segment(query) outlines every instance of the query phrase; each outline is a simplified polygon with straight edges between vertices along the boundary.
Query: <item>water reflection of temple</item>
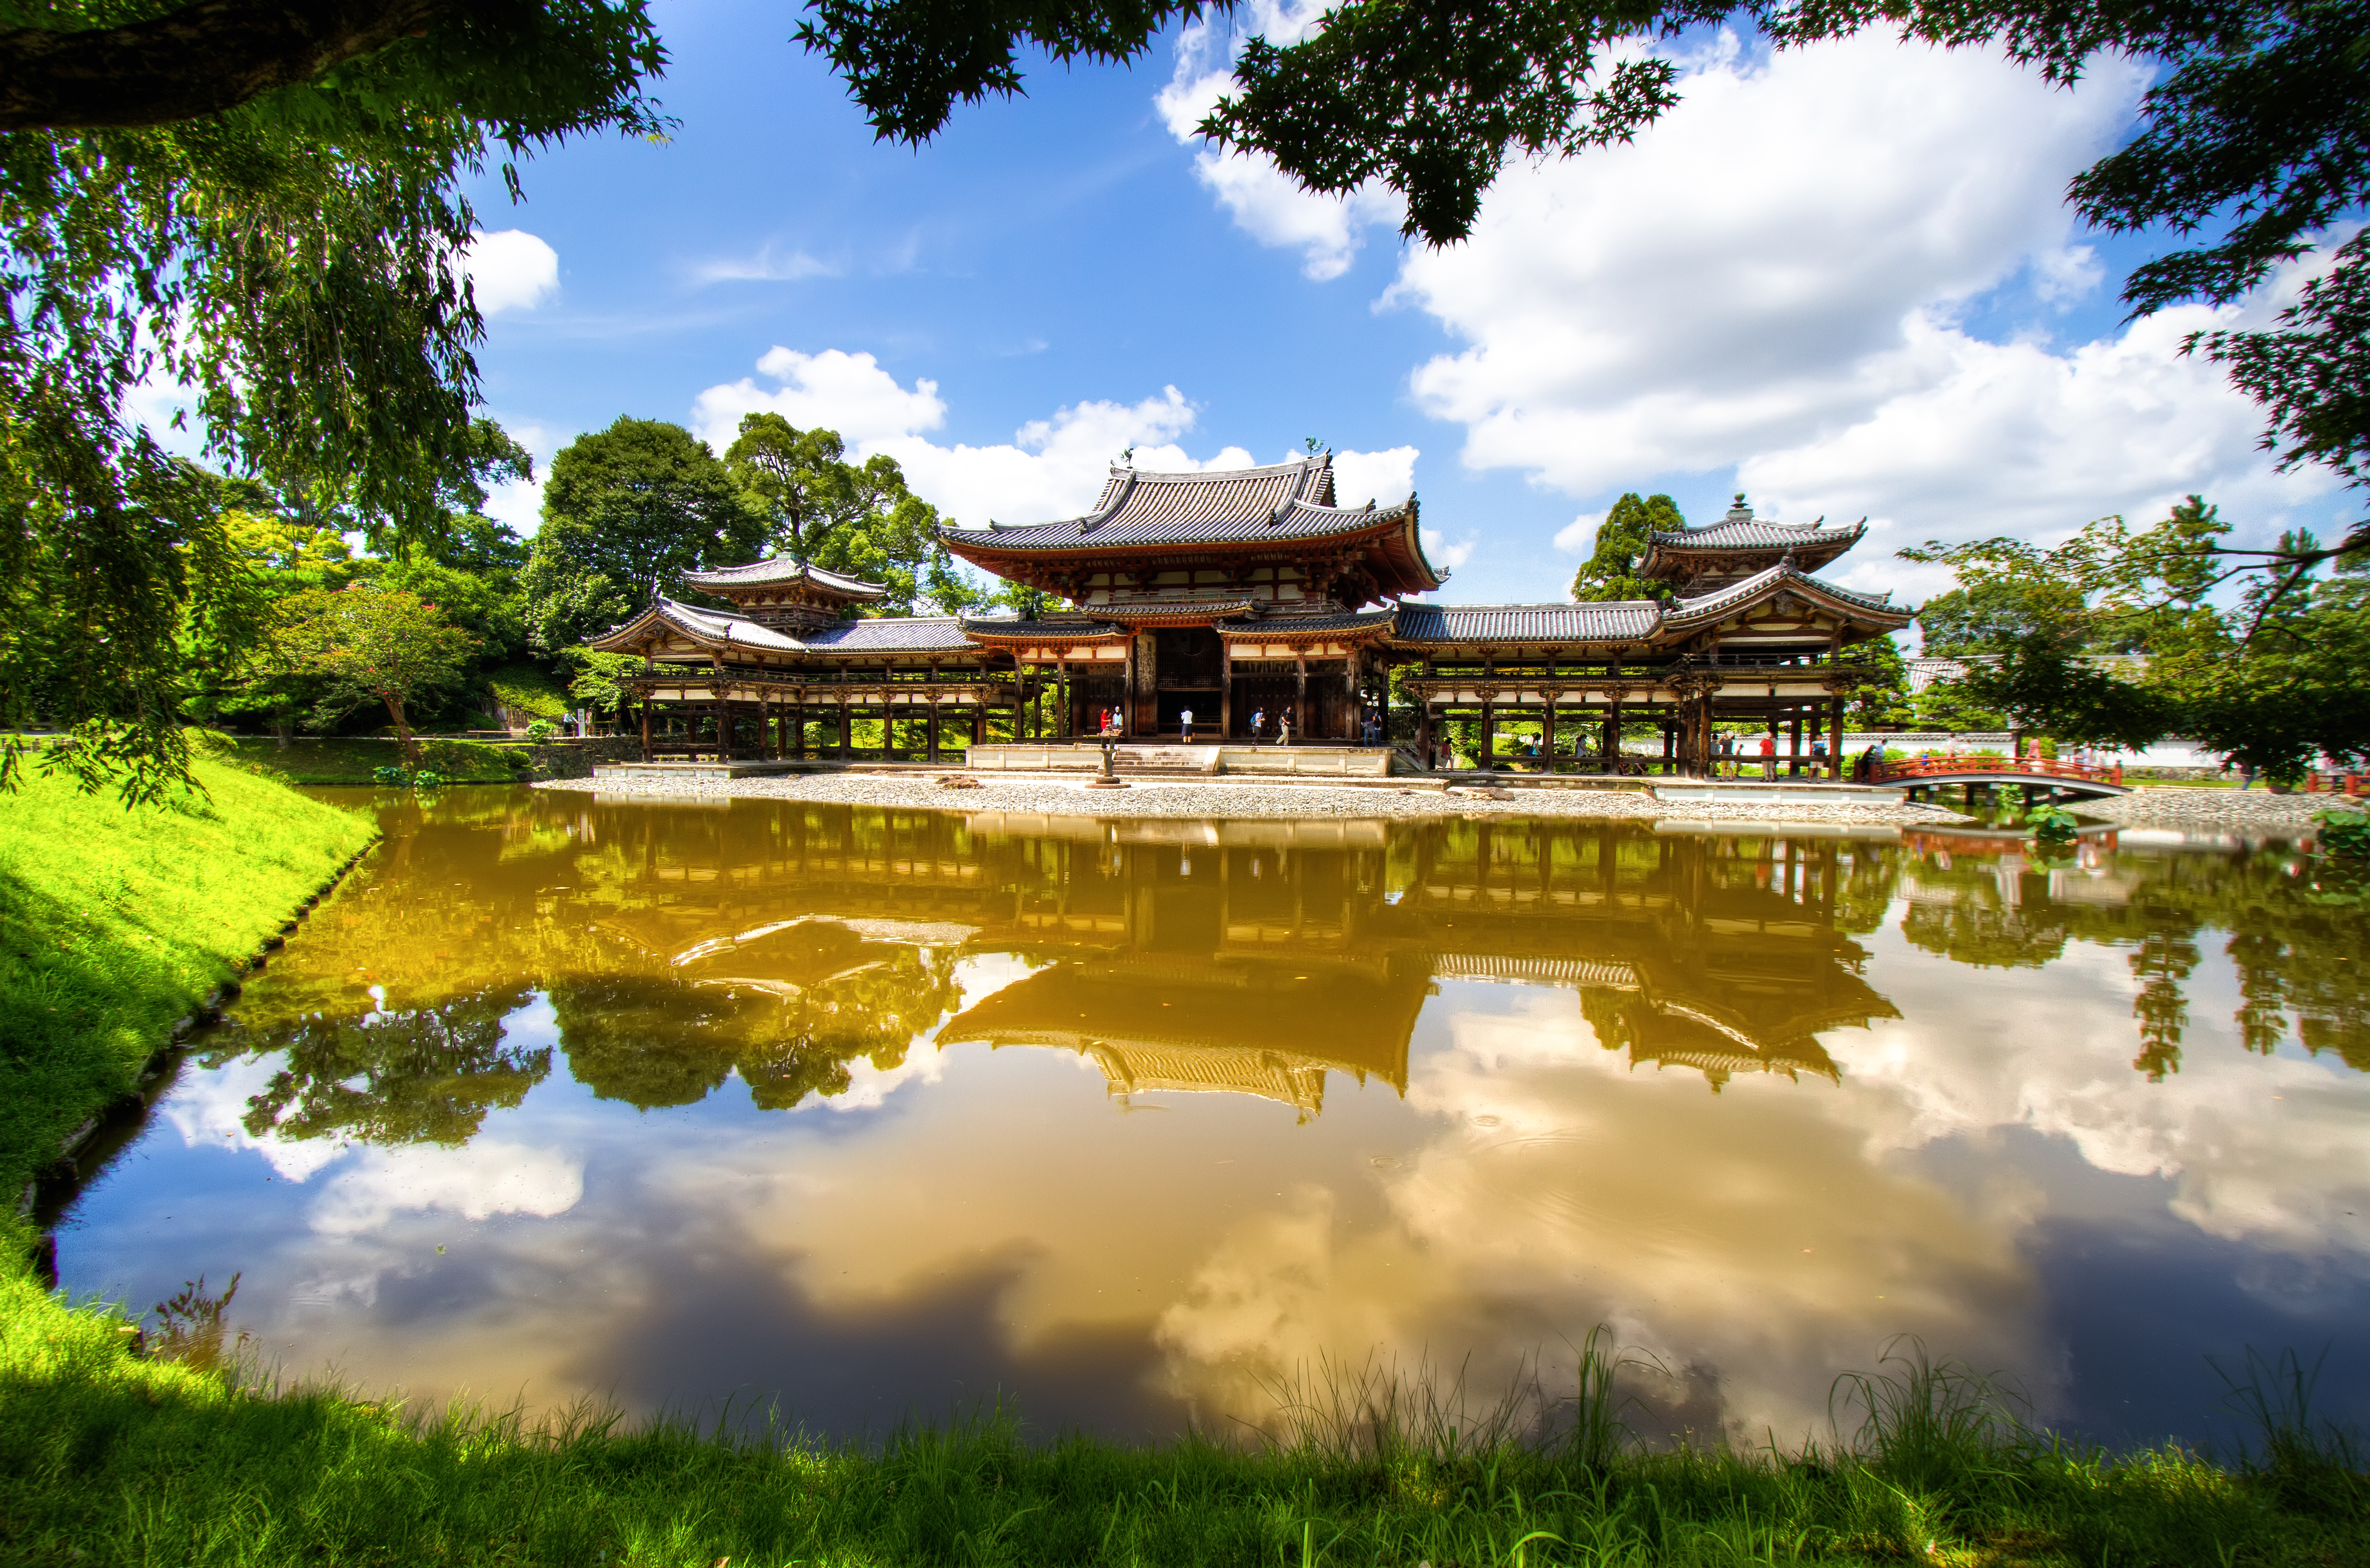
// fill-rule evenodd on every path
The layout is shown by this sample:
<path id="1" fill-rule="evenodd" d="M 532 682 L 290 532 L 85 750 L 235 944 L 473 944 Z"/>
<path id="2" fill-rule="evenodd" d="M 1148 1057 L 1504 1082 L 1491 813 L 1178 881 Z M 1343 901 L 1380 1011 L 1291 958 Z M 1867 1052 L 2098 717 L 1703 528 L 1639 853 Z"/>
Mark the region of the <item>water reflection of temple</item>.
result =
<path id="1" fill-rule="evenodd" d="M 857 1055 L 891 1066 L 914 1037 L 1076 1051 L 1094 1062 L 1115 1095 L 1191 1090 L 1251 1093 L 1315 1115 L 1332 1072 L 1404 1091 L 1415 1023 L 1442 981 L 1497 981 L 1571 991 L 1602 1045 L 1640 1066 L 1694 1069 L 1717 1087 L 1740 1071 L 1836 1076 L 1820 1034 L 1898 1014 L 1858 975 L 1865 955 L 1838 924 L 1838 902 L 1887 853 L 1851 841 L 1655 836 L 1633 827 L 1585 822 L 1207 822 L 890 814 L 808 807 L 685 814 L 586 806 L 573 841 L 608 862 L 608 872 L 578 884 L 592 903 L 575 928 L 592 943 L 552 984 L 574 1070 L 604 1092 L 674 1104 L 736 1070 L 767 1104 L 832 1088 Z M 1028 972 L 991 993 L 962 996 L 956 967 L 988 954 L 1019 959 Z M 635 1048 L 698 1062 L 671 1076 L 628 1061 Z"/>
<path id="2" fill-rule="evenodd" d="M 1844 842 L 1662 838 L 1608 825 L 1461 822 L 1386 830 L 1380 823 L 1102 822 L 1076 818 L 915 818 L 860 830 L 857 819 L 805 814 L 709 876 L 685 866 L 669 876 L 731 894 L 636 912 L 643 941 L 715 985 L 737 977 L 754 992 L 768 983 L 762 934 L 807 919 L 857 926 L 869 933 L 1021 956 L 1034 971 L 948 1019 L 938 1039 L 1073 1049 L 1094 1060 L 1116 1094 L 1188 1089 L 1249 1092 L 1316 1112 L 1330 1070 L 1405 1087 L 1409 1041 L 1424 1001 L 1439 979 L 1501 981 L 1573 990 L 1601 1042 L 1640 1065 L 1694 1068 L 1717 1085 L 1741 1070 L 1835 1076 L 1819 1034 L 1898 1013 L 1858 976 L 1864 953 L 1835 923 L 1839 880 L 1865 872 L 1870 849 Z M 719 944 L 713 924 L 734 905 L 751 923 Z"/>

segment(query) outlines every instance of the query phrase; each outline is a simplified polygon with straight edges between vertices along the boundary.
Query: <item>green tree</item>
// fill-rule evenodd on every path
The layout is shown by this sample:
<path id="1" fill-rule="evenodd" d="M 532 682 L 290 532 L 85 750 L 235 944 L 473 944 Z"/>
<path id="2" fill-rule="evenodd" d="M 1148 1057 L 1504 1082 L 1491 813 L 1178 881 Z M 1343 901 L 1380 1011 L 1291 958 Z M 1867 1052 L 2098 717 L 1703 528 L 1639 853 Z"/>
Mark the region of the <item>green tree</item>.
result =
<path id="1" fill-rule="evenodd" d="M 1670 496 L 1658 494 L 1647 499 L 1631 491 L 1616 501 L 1596 532 L 1593 555 L 1578 570 L 1571 586 L 1571 596 L 1577 601 L 1657 601 L 1672 597 L 1668 584 L 1635 575 L 1654 532 L 1674 532 L 1685 526 L 1683 515 Z"/>
<path id="2" fill-rule="evenodd" d="M 191 389 L 190 424 L 212 459 L 406 534 L 430 533 L 483 455 L 470 414 L 477 382 L 471 349 L 483 329 L 461 266 L 476 217 L 458 189 L 497 144 L 512 155 L 585 131 L 659 129 L 639 86 L 662 58 L 639 0 L 488 7 L 413 4 L 319 7 L 54 0 L 10 7 L 0 38 L 0 296 L 14 302 L 0 322 L 0 621 L 29 635 L 0 641 L 0 787 L 17 776 L 19 730 L 38 719 L 80 731 L 72 763 L 138 797 L 185 773 L 181 703 L 190 628 L 243 589 L 247 563 L 224 531 L 223 508 L 133 420 L 127 399 L 151 379 Z"/>
<path id="3" fill-rule="evenodd" d="M 675 579 L 685 570 L 737 564 L 754 558 L 762 547 L 765 520 L 744 503 L 723 463 L 700 441 L 677 424 L 624 417 L 604 430 L 581 436 L 554 458 L 543 498 L 543 521 L 523 577 L 528 636 L 535 648 L 552 655 L 634 615 L 661 593 L 680 591 Z"/>
<path id="4" fill-rule="evenodd" d="M 989 603 L 992 594 L 967 576 L 940 542 L 938 531 L 941 519 L 936 508 L 910 493 L 899 464 L 886 455 L 876 454 L 850 471 L 852 500 L 846 519 L 832 530 L 814 557 L 816 566 L 887 587 L 888 592 L 869 608 L 873 614 L 903 615 L 926 612 L 953 614 Z"/>
<path id="5" fill-rule="evenodd" d="M 1891 635 L 1876 636 L 1843 650 L 1836 660 L 1849 670 L 1852 683 L 1842 689 L 1852 722 L 1864 726 L 1907 723 L 1912 714 L 1905 658 Z"/>
<path id="6" fill-rule="evenodd" d="M 744 416 L 724 462 L 749 507 L 767 519 L 769 547 L 802 562 L 810 560 L 821 539 L 857 512 L 860 498 L 856 471 L 845 461 L 845 445 L 836 432 L 819 429 L 800 431 L 777 413 L 761 412 Z"/>
<path id="7" fill-rule="evenodd" d="M 409 591 L 361 583 L 336 592 L 315 589 L 293 597 L 285 607 L 286 620 L 280 640 L 293 669 L 320 682 L 319 710 L 325 715 L 340 715 L 374 701 L 384 704 L 407 763 L 417 768 L 420 757 L 408 717 L 412 705 L 461 681 L 477 647 L 476 639 L 446 621 L 437 606 Z"/>

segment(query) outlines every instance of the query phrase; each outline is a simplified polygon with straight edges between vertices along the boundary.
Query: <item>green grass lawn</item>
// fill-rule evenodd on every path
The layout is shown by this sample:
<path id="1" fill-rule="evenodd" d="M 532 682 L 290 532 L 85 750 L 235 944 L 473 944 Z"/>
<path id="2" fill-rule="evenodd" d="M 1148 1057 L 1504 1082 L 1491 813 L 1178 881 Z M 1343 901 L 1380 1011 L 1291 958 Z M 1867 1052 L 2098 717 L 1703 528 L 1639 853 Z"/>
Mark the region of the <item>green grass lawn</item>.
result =
<path id="1" fill-rule="evenodd" d="M 322 804 L 221 762 L 199 759 L 193 772 L 205 791 L 165 806 L 127 811 L 112 795 L 81 795 L 65 777 L 31 772 L 20 792 L 0 798 L 0 1192 L 13 1196 L 81 1119 L 130 1090 L 144 1061 L 166 1042 L 172 1024 L 255 951 L 338 866 L 375 837 L 375 826 L 362 816 Z"/>
<path id="2" fill-rule="evenodd" d="M 401 764 L 400 750 L 391 738 L 362 737 L 294 739 L 284 750 L 270 738 L 224 738 L 214 754 L 219 761 L 259 776 L 293 784 L 370 784 L 376 768 Z M 454 784 L 512 783 L 526 776 L 526 753 L 512 747 L 466 740 L 421 740 L 422 766 Z"/>
<path id="3" fill-rule="evenodd" d="M 663 1424 L 637 1430 L 589 1415 L 546 1428 L 468 1413 L 433 1417 L 328 1390 L 258 1391 L 207 1362 L 221 1342 L 203 1323 L 175 1339 L 186 1360 L 135 1356 L 128 1323 L 56 1306 L 20 1281 L 0 1286 L 0 1557 L 53 1564 L 561 1564 L 597 1568 L 786 1568 L 791 1564 L 1406 1565 L 1730 1568 L 1759 1563 L 2130 1564 L 2166 1568 L 2331 1568 L 2365 1562 L 2367 1487 L 2340 1451 L 2311 1441 L 2232 1469 L 2173 1449 L 2112 1459 L 2024 1432 L 1971 1396 L 1971 1380 L 1916 1368 L 1882 1386 L 1880 1418 L 1830 1451 L 1638 1450 L 1598 1423 L 1589 1442 L 1525 1443 L 1429 1419 L 1412 1434 L 1386 1420 L 1311 1431 L 1271 1449 L 1189 1440 L 1131 1447 L 1081 1437 L 1033 1441 L 998 1413 L 901 1429 L 874 1448 L 834 1448 L 761 1430 L 728 1437 Z"/>

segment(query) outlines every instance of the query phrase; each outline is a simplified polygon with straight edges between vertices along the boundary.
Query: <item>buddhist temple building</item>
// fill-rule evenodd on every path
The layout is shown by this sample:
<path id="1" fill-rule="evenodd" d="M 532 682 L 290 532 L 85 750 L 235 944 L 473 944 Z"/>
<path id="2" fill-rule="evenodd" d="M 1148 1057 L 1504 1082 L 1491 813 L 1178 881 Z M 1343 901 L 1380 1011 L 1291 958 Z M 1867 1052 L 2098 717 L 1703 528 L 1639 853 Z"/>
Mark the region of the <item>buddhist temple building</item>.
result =
<path id="1" fill-rule="evenodd" d="M 1059 742 L 1110 729 L 1136 742 L 1179 739 L 1191 712 L 1196 742 L 1238 745 L 1288 738 L 1294 745 L 1393 747 L 1410 771 L 1432 766 L 1437 727 L 1451 718 L 1478 723 L 1480 755 L 1493 756 L 1496 726 L 1520 718 L 1542 736 L 1535 766 L 1554 771 L 1705 771 L 1717 722 L 1744 720 L 1805 735 L 1832 735 L 1829 758 L 1839 761 L 1848 648 L 1906 625 L 1910 612 L 1811 576 L 1851 548 L 1864 530 L 1758 520 L 1743 500 L 1714 524 L 1652 534 L 1639 570 L 1668 594 L 1634 601 L 1448 605 L 1429 600 L 1446 581 L 1422 550 L 1417 502 L 1342 504 L 1329 452 L 1268 467 L 1176 475 L 1114 466 L 1092 510 L 1064 521 L 940 528 L 946 549 L 978 568 L 1044 594 L 1049 606 L 1031 617 L 891 617 L 867 613 L 884 589 L 784 557 L 683 577 L 685 589 L 731 605 L 713 609 L 662 597 L 589 646 L 645 659 L 638 678 L 645 755 L 853 759 L 858 721 L 881 738 L 861 755 L 939 761 L 951 744 Z M 1659 758 L 1624 757 L 1619 737 L 1643 724 L 1661 730 Z"/>

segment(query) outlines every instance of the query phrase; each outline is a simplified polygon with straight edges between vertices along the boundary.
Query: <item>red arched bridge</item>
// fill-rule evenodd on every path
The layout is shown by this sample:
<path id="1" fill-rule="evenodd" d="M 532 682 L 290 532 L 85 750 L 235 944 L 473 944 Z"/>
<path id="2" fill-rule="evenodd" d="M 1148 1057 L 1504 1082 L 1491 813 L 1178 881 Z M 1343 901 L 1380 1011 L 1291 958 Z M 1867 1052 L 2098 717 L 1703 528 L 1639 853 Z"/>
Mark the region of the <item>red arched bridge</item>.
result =
<path id="1" fill-rule="evenodd" d="M 2038 758 L 2011 758 L 1996 755 L 1972 754 L 1930 756 L 1874 765 L 1863 782 L 1874 786 L 1914 790 L 1919 787 L 1966 784 L 2019 784 L 2053 789 L 2074 795 L 2111 795 L 2128 794 L 2120 764 L 2100 765 Z"/>

